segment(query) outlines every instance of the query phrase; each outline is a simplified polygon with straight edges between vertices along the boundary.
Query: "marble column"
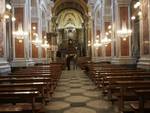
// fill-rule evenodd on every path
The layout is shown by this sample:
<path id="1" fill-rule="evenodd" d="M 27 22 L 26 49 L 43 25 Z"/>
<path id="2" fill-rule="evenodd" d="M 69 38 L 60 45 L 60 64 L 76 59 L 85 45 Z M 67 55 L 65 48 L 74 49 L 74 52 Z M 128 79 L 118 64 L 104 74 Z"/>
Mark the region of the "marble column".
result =
<path id="1" fill-rule="evenodd" d="M 93 38 L 94 40 L 94 36 L 93 33 L 94 35 L 93 30 L 93 20 L 92 18 L 90 23 L 91 29 L 90 28 L 91 32 L 91 43 L 90 41 L 91 45 L 91 57 L 94 57 L 94 47 L 93 46 L 94 42 Z"/>
<path id="2" fill-rule="evenodd" d="M 94 37 L 95 35 L 94 40 L 95 38 L 94 42 L 94 44 L 97 36 L 98 34 L 99 36 L 99 42 L 101 42 L 101 40 L 103 37 L 105 33 L 104 26 L 104 15 L 105 11 L 104 13 L 105 8 L 104 10 L 105 6 L 104 1 L 100 0 L 102 1 L 99 1 L 98 5 L 97 3 L 97 8 L 94 10 L 96 10 L 95 13 L 96 11 L 95 15 L 94 24 L 95 22 L 94 27 L 95 25 L 94 33 Z M 103 46 L 99 46 L 101 47 L 96 48 L 98 47 L 94 47 L 95 55 L 92 59 L 94 62 L 100 62 L 104 60 L 105 60 L 105 47 Z M 97 17 L 97 14 L 101 16 L 99 17 Z M 97 26 L 96 28 L 97 24 L 99 24 L 98 29 Z"/>
<path id="3" fill-rule="evenodd" d="M 1 19 L 0 22 L 0 73 L 4 73 L 12 71 L 11 70 L 9 62 L 7 61 L 8 53 L 6 47 L 6 42 L 7 44 L 6 39 L 6 21 L 3 20 L 5 19 Z M 5 11 L 5 0 L 0 0 L 0 15 L 2 15 Z"/>
<path id="4" fill-rule="evenodd" d="M 26 66 L 33 66 L 35 63 L 32 58 L 32 54 L 31 53 L 32 49 L 32 45 L 31 41 L 32 43 L 30 32 L 31 34 L 31 9 L 30 11 L 31 7 L 31 0 L 26 0 L 25 5 L 25 14 L 24 21 L 25 19 L 24 24 L 24 30 L 28 32 L 28 36 L 26 38 L 25 36 L 24 42 L 25 40 L 24 44 L 25 42 L 24 46 L 25 50 L 24 48 L 25 54 Z"/>
<path id="5" fill-rule="evenodd" d="M 93 33 L 92 32 L 93 26 L 91 17 L 89 15 L 88 26 L 88 37 L 87 44 L 89 44 L 88 47 L 87 51 L 87 55 L 88 57 L 92 57 L 93 55 L 92 49 L 92 45 L 93 41 L 92 42 L 93 36 L 92 38 L 93 34 L 92 36 Z"/>
<path id="6" fill-rule="evenodd" d="M 87 37 L 88 39 L 87 34 L 87 19 L 84 24 L 84 43 L 83 41 L 84 45 L 83 47 L 84 51 L 83 52 L 83 56 L 86 56 L 87 54 Z M 86 18 L 87 18 L 87 17 L 86 16 Z"/>
<path id="7" fill-rule="evenodd" d="M 140 58 L 138 63 L 138 67 L 143 68 L 150 70 L 150 6 L 149 8 L 150 4 L 150 1 L 148 0 L 140 0 L 141 4 L 141 8 L 142 14 L 140 17 Z"/>
<path id="8" fill-rule="evenodd" d="M 105 37 L 105 1 L 102 1 L 101 12 L 102 17 L 101 18 L 101 24 L 100 22 L 101 26 L 100 25 L 101 28 L 101 38 L 100 36 L 101 40 Z M 101 59 L 101 60 L 105 61 L 106 58 L 105 45 L 102 45 L 101 47 L 102 51 L 101 54 L 102 52 Z"/>
<path id="9" fill-rule="evenodd" d="M 13 31 L 17 31 L 18 30 L 18 26 L 21 22 L 23 30 L 24 31 L 28 33 L 28 35 L 24 37 L 24 38 L 20 43 L 19 41 L 14 35 L 13 37 L 13 61 L 11 63 L 12 67 L 23 67 L 30 66 L 34 65 L 34 61 L 32 59 L 31 52 L 30 52 L 32 48 L 30 41 L 31 39 L 31 34 L 30 36 L 31 30 L 31 12 L 30 8 L 31 6 L 31 2 L 30 0 L 26 0 L 18 1 L 14 0 L 12 1 L 14 13 L 15 17 L 16 15 L 16 20 L 14 24 L 13 25 Z"/>
<path id="10" fill-rule="evenodd" d="M 43 9 L 41 2 L 42 1 L 38 1 L 37 5 L 38 15 L 38 32 L 39 38 L 41 41 L 42 37 L 42 7 Z M 38 58 L 36 62 L 38 63 L 42 63 L 42 47 L 38 47 Z"/>

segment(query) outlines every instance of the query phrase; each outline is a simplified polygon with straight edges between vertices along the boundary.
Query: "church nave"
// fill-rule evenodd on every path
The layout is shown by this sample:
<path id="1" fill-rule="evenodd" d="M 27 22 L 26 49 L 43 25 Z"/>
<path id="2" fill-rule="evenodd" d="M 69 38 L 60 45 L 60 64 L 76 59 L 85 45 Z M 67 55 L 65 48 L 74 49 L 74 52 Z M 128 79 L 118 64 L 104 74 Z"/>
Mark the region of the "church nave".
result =
<path id="1" fill-rule="evenodd" d="M 106 99 L 107 97 L 102 94 L 102 93 L 94 84 L 84 72 L 80 69 L 76 70 L 66 71 L 68 70 L 63 71 L 57 87 L 53 95 L 52 94 L 52 99 L 45 108 L 46 112 L 47 113 L 116 113 L 114 105 L 110 104 L 112 103 Z"/>

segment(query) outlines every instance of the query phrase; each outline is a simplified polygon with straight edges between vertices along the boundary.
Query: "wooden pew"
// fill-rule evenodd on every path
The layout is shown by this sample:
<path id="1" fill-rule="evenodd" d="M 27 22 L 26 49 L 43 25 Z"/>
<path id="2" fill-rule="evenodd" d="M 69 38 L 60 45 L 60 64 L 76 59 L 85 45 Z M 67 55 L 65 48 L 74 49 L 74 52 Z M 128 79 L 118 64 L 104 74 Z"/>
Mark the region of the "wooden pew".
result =
<path id="1" fill-rule="evenodd" d="M 42 103 L 45 104 L 46 98 L 49 97 L 49 90 L 51 91 L 52 88 L 50 88 L 51 85 L 52 87 L 56 80 L 54 79 L 57 79 L 58 80 L 61 74 L 61 65 L 55 64 L 54 65 L 36 66 L 24 69 L 20 69 L 20 70 L 14 72 L 7 76 L 0 76 L 0 98 L 4 99 L 4 98 L 8 99 L 9 96 L 11 98 L 10 101 L 11 104 L 11 99 L 17 99 L 22 102 L 23 102 L 23 99 L 17 97 L 24 97 L 24 99 L 32 101 L 32 112 L 35 113 L 35 107 L 34 109 L 35 103 L 35 99 L 38 97 L 42 98 Z M 54 71 L 53 68 L 57 69 L 57 71 Z M 45 93 L 46 91 L 46 95 Z M 12 102 L 13 104 L 13 101 Z"/>
<path id="2" fill-rule="evenodd" d="M 150 89 L 142 89 L 140 90 L 135 90 L 135 94 L 137 95 L 139 100 L 138 99 L 138 104 L 136 103 L 132 103 L 131 106 L 136 112 L 140 113 L 144 113 L 145 109 L 149 109 L 150 112 Z"/>
<path id="3" fill-rule="evenodd" d="M 135 80 L 144 80 L 149 79 L 150 81 L 150 75 L 145 73 L 144 76 L 142 72 L 142 74 L 138 73 L 138 74 L 133 72 L 131 73 L 115 73 L 109 74 L 105 76 L 104 75 L 101 79 L 102 83 L 101 81 L 102 87 L 103 92 L 105 92 L 105 90 L 109 84 L 110 83 L 114 82 L 115 81 L 119 81 L 123 80 L 121 81 Z"/>
<path id="4" fill-rule="evenodd" d="M 111 71 L 113 72 L 106 72 L 98 73 L 94 73 L 96 74 L 92 76 L 95 76 L 93 77 L 93 81 L 95 82 L 98 87 L 102 87 L 105 79 L 105 77 L 110 76 L 138 76 L 139 75 L 150 76 L 150 72 L 143 72 L 136 70 L 129 70 L 124 72 L 124 71 L 117 70 L 117 72 Z"/>
<path id="5" fill-rule="evenodd" d="M 94 64 L 90 63 L 92 64 L 87 64 L 87 66 L 89 70 L 88 75 L 97 86 L 109 90 L 109 95 L 112 95 L 112 92 L 115 89 L 118 92 L 113 92 L 116 93 L 119 101 L 119 107 L 121 112 L 123 112 L 124 108 L 123 109 L 124 104 L 124 100 L 125 101 L 135 100 L 139 98 L 133 92 L 133 90 L 146 89 L 150 89 L 150 72 L 147 72 L 141 69 L 132 68 L 134 69 L 132 69 L 125 67 L 118 66 L 105 64 L 104 65 L 98 64 Z M 126 91 L 130 93 L 129 95 L 125 94 L 126 92 Z M 132 97 L 134 96 L 135 98 Z M 130 79 L 130 83 L 129 81 Z M 135 95 L 132 95 L 133 94 Z"/>
<path id="6" fill-rule="evenodd" d="M 15 103 L 14 100 L 18 102 L 18 101 L 20 102 L 24 102 L 24 100 L 28 100 L 28 103 L 32 103 L 32 113 L 35 113 L 35 108 L 34 110 L 35 104 L 35 99 L 41 95 L 42 103 L 45 104 L 45 102 L 44 98 L 45 98 L 43 94 L 44 93 L 43 90 L 44 92 L 43 88 L 45 87 L 46 83 L 38 82 L 34 83 L 36 82 L 32 83 L 10 83 L 0 84 L 0 98 L 2 103 L 2 100 L 5 100 L 6 103 Z"/>
<path id="7" fill-rule="evenodd" d="M 121 113 L 122 112 L 124 111 L 124 102 L 126 101 L 130 101 L 137 100 L 137 96 L 135 95 L 133 91 L 139 89 L 149 89 L 150 87 L 150 80 L 144 81 L 143 80 L 141 81 L 136 80 L 138 81 L 131 80 L 133 81 L 117 81 L 113 83 L 112 82 L 110 86 L 109 84 L 109 88 L 112 89 L 118 88 L 120 89 L 116 96 L 118 97 L 118 103 L 119 101 L 118 105 L 119 104 L 118 106 L 120 107 L 118 107 Z"/>
<path id="8" fill-rule="evenodd" d="M 28 100 L 30 104 L 31 102 L 32 106 L 32 113 L 36 113 L 35 110 L 35 101 L 36 97 L 40 94 L 39 93 L 38 91 L 30 91 L 26 92 L 28 91 L 24 91 L 18 90 L 20 91 L 12 91 L 14 90 L 9 91 L 8 92 L 6 91 L 0 92 L 0 98 L 1 100 L 5 98 L 6 99 L 8 100 L 9 98 L 10 103 L 12 98 L 15 99 L 13 98 L 21 100 L 22 98 Z"/>

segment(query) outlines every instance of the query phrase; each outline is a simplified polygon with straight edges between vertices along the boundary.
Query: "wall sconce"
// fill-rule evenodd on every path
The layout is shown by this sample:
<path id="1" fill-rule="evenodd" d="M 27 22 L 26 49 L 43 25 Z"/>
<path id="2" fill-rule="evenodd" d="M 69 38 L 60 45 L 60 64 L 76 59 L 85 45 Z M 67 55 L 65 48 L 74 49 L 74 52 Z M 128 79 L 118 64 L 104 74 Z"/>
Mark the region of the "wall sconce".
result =
<path id="1" fill-rule="evenodd" d="M 134 9 L 138 10 L 137 11 L 137 12 L 135 16 L 134 14 L 131 18 L 133 20 L 137 19 L 136 18 L 136 15 L 138 15 L 140 17 L 142 15 L 141 6 L 142 5 L 141 2 L 136 2 L 134 5 Z"/>
<path id="2" fill-rule="evenodd" d="M 136 4 L 134 4 L 134 7 L 135 9 L 141 6 L 141 3 L 140 2 L 136 2 Z"/>
<path id="3" fill-rule="evenodd" d="M 6 11 L 2 14 L 0 14 L 0 22 L 6 19 L 9 19 L 11 15 L 11 13 L 7 11 Z"/>
<path id="4" fill-rule="evenodd" d="M 5 7 L 6 7 L 5 13 L 4 11 L 1 15 L 0 13 L 0 22 L 6 19 L 10 19 L 8 18 L 12 17 L 12 21 L 15 21 L 16 20 L 14 16 L 13 16 L 11 12 L 12 7 L 8 2 Z"/>

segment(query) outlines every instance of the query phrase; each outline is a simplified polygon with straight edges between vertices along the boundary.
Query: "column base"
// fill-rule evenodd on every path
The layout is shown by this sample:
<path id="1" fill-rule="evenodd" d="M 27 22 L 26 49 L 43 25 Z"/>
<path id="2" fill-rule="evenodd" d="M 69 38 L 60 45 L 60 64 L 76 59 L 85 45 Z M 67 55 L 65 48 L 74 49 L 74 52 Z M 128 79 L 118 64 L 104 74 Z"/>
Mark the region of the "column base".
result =
<path id="1" fill-rule="evenodd" d="M 32 59 L 34 60 L 35 64 L 41 64 L 45 63 L 43 64 L 47 63 L 45 64 L 52 62 L 50 58 L 49 59 L 45 58 L 40 58 L 42 59 L 36 58 Z"/>
<path id="2" fill-rule="evenodd" d="M 92 57 L 92 62 L 111 62 L 111 57 L 105 57 L 107 58 L 101 57 Z"/>
<path id="3" fill-rule="evenodd" d="M 127 58 L 112 58 L 111 63 L 112 64 L 125 65 L 135 65 L 137 63 L 137 59 L 135 58 L 131 58 L 125 57 Z"/>
<path id="4" fill-rule="evenodd" d="M 35 62 L 31 59 L 25 60 L 27 59 L 15 59 L 11 62 L 11 66 L 14 67 L 25 67 L 34 66 Z"/>
<path id="5" fill-rule="evenodd" d="M 150 70 L 150 58 L 140 58 L 138 62 L 137 67 L 140 68 L 148 70 Z"/>
<path id="6" fill-rule="evenodd" d="M 4 59 L 0 59 L 0 72 L 1 74 L 6 73 L 10 73 L 11 71 L 11 67 L 9 63 L 9 62 Z"/>

